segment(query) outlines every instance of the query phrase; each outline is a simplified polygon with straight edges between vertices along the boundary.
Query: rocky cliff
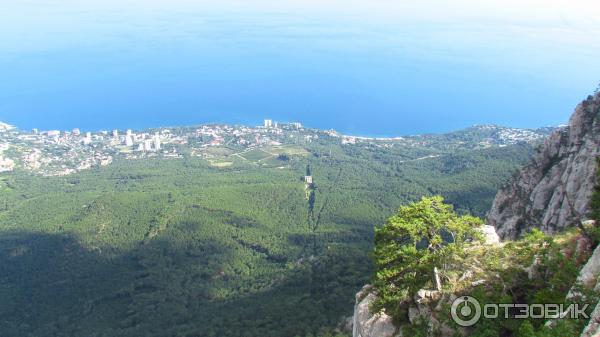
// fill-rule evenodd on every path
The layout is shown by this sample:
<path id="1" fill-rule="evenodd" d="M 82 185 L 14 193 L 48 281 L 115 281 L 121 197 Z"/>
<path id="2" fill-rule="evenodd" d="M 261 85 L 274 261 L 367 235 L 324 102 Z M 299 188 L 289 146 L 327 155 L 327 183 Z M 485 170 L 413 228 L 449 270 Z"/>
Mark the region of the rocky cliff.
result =
<path id="1" fill-rule="evenodd" d="M 397 337 L 401 336 L 401 332 L 399 330 L 393 323 L 391 317 L 384 313 L 371 313 L 370 308 L 371 304 L 375 301 L 376 296 L 373 292 L 372 286 L 366 285 L 356 296 L 356 302 L 353 319 L 353 337 Z"/>
<path id="2" fill-rule="evenodd" d="M 590 199 L 595 184 L 596 158 L 600 153 L 600 93 L 596 93 L 578 105 L 567 126 L 553 133 L 538 150 L 531 163 L 524 168 L 499 191 L 488 216 L 487 223 L 495 227 L 499 235 L 504 239 L 515 239 L 532 227 L 537 227 L 547 233 L 554 233 L 575 224 L 575 220 L 584 220 L 589 211 Z"/>
<path id="3" fill-rule="evenodd" d="M 393 321 L 392 317 L 382 311 L 377 313 L 371 312 L 371 306 L 377 298 L 375 290 L 372 285 L 366 285 L 356 295 L 356 299 L 352 324 L 353 337 L 403 337 L 402 326 L 396 326 Z M 414 300 L 411 304 L 407 302 L 408 310 L 408 321 L 404 324 L 413 324 L 423 319 L 428 323 L 428 335 L 432 335 L 444 337 L 456 336 L 457 331 L 453 330 L 445 323 L 437 317 L 445 306 L 449 306 L 457 297 L 452 294 L 443 294 L 437 291 L 421 289 L 414 296 Z M 500 245 L 499 237 L 492 226 L 481 226 L 481 231 L 486 245 Z"/>
<path id="4" fill-rule="evenodd" d="M 487 220 L 487 226 L 482 228 L 486 243 L 498 247 L 505 247 L 500 241 L 498 235 L 503 239 L 516 239 L 531 228 L 539 228 L 549 234 L 557 233 L 568 227 L 584 221 L 590 210 L 590 203 L 596 181 L 597 164 L 596 159 L 600 154 L 600 93 L 596 93 L 578 105 L 567 126 L 554 132 L 539 149 L 529 165 L 525 167 L 516 175 L 498 192 Z M 374 313 L 370 312 L 370 306 L 377 297 L 372 287 L 366 286 L 357 295 L 353 323 L 353 337 L 395 337 L 402 336 L 402 328 L 394 325 L 391 317 L 384 312 Z M 403 324 L 414 324 L 419 317 L 424 317 L 429 324 L 429 336 L 433 330 L 437 335 L 448 336 L 459 334 L 468 335 L 468 331 L 454 331 L 439 320 L 436 313 L 443 304 L 449 305 L 456 296 L 452 293 L 448 299 L 436 292 L 421 290 L 415 297 L 408 311 L 408 321 Z M 576 283 L 600 292 L 600 247 L 597 247 L 593 255 L 581 270 Z M 581 337 L 600 336 L 600 303 L 593 312 L 592 318 Z M 586 240 L 576 240 L 575 248 L 564 249 L 565 252 L 580 250 L 581 242 L 590 241 L 586 236 Z M 528 270 L 529 280 L 535 277 L 530 271 L 536 266 L 535 262 L 530 267 L 520 266 L 524 270 Z M 581 295 L 572 290 L 568 296 L 576 296 Z M 595 222 L 591 221 L 584 226 L 593 226 Z M 476 280 L 470 284 L 474 287 L 479 284 Z"/>

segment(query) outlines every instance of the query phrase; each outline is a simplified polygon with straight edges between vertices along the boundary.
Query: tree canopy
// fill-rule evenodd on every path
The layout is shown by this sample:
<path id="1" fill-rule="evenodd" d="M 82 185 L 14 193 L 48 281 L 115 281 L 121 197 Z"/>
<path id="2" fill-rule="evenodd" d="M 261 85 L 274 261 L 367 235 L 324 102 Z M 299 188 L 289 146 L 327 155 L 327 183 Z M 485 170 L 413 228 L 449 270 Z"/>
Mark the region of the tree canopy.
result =
<path id="1" fill-rule="evenodd" d="M 483 224 L 480 219 L 469 215 L 459 215 L 454 211 L 452 206 L 444 203 L 444 199 L 438 195 L 433 197 L 424 197 L 420 201 L 401 207 L 395 215 L 388 219 L 385 225 L 380 228 L 376 229 L 374 255 L 377 269 L 376 280 L 380 297 L 384 300 L 388 299 L 394 301 L 402 300 L 407 295 L 427 287 L 440 290 L 442 286 L 440 278 L 446 264 L 462 254 L 465 243 L 479 236 L 477 228 Z"/>

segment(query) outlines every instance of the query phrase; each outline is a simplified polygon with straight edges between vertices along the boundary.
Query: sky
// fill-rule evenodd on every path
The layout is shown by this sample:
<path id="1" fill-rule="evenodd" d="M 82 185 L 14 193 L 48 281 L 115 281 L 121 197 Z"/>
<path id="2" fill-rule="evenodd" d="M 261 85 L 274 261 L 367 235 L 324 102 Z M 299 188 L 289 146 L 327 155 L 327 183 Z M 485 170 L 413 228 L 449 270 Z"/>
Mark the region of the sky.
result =
<path id="1" fill-rule="evenodd" d="M 600 82 L 600 3 L 592 1 L 438 0 L 411 1 L 365 0 L 286 1 L 252 0 L 193 1 L 189 0 L 22 0 L 0 2 L 0 120 L 22 128 L 99 130 L 220 123 L 258 124 L 264 117 L 282 121 L 300 121 L 309 126 L 368 136 L 389 136 L 452 131 L 479 123 L 531 128 L 566 123 L 576 104 L 595 90 Z"/>

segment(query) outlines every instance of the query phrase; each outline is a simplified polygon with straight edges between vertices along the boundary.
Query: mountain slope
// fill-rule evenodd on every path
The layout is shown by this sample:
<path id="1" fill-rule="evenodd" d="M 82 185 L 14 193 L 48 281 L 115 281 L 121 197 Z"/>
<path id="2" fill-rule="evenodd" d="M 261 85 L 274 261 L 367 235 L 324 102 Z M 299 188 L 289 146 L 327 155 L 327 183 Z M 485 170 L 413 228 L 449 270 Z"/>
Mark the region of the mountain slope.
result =
<path id="1" fill-rule="evenodd" d="M 555 131 L 538 150 L 531 163 L 524 168 L 499 191 L 495 199 L 487 220 L 488 224 L 496 227 L 499 235 L 506 239 L 513 239 L 520 236 L 534 225 L 545 232 L 553 233 L 574 225 L 574 221 L 584 219 L 588 214 L 594 185 L 596 168 L 596 158 L 600 153 L 600 93 L 590 96 L 577 107 L 566 128 Z"/>
<path id="2" fill-rule="evenodd" d="M 184 155 L 180 158 L 158 157 L 131 159 L 117 157 L 112 164 L 67 175 L 46 177 L 19 169 L 0 176 L 0 295 L 0 334 L 10 336 L 141 336 L 170 336 L 269 337 L 322 336 L 321 328 L 334 329 L 342 318 L 352 313 L 352 296 L 367 280 L 372 270 L 368 254 L 372 246 L 373 226 L 382 222 L 400 205 L 432 193 L 444 195 L 460 209 L 482 214 L 490 205 L 498 186 L 533 153 L 530 145 L 524 144 L 447 153 L 404 145 L 382 146 L 365 141 L 349 146 L 323 136 L 306 145 L 306 154 L 293 155 L 276 165 L 262 165 L 240 158 L 228 166 L 215 166 L 200 156 Z M 303 177 L 309 164 L 315 185 L 314 218 L 310 219 Z M 413 159 L 432 155 L 441 155 L 421 160 Z"/>

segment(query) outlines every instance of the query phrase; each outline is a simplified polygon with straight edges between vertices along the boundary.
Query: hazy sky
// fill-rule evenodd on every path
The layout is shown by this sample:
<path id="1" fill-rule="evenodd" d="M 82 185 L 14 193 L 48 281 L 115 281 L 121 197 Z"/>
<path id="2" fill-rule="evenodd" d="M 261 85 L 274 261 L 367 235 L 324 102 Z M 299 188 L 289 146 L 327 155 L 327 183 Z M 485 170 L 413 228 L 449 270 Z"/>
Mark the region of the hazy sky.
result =
<path id="1" fill-rule="evenodd" d="M 0 119 L 25 128 L 82 128 L 139 127 L 217 122 L 256 123 L 265 116 L 283 120 L 300 120 L 315 127 L 336 128 L 350 133 L 387 135 L 445 131 L 479 123 L 495 123 L 513 126 L 532 127 L 565 122 L 577 102 L 594 90 L 600 80 L 600 1 L 437 1 L 326 0 L 285 1 L 91 0 L 22 0 L 0 2 Z"/>

